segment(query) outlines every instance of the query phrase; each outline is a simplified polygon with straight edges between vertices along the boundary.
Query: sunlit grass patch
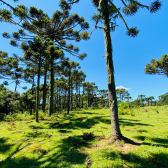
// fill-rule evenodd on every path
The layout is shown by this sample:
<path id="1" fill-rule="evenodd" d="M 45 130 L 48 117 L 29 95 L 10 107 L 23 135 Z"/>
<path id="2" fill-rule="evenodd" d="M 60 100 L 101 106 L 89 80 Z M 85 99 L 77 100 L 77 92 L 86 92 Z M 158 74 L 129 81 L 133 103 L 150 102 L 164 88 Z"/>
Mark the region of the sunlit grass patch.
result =
<path id="1" fill-rule="evenodd" d="M 124 144 L 124 143 L 108 145 L 109 137 L 111 132 L 110 117 L 109 109 L 101 109 L 74 111 L 64 117 L 64 114 L 59 114 L 59 119 L 55 113 L 50 119 L 46 114 L 42 114 L 40 122 L 36 123 L 33 116 L 30 117 L 24 114 L 19 114 L 19 117 L 14 116 L 15 119 L 9 117 L 4 121 L 0 121 L 0 168 L 7 168 L 11 167 L 18 168 L 24 167 L 28 168 L 39 167 L 44 167 L 51 168 L 49 167 L 85 168 L 87 163 L 87 167 L 100 168 L 123 167 L 154 168 L 168 166 L 168 115 L 167 106 L 160 107 L 156 107 L 147 107 L 147 110 L 144 110 L 144 107 L 138 109 L 134 109 L 126 115 L 120 115 L 120 125 L 123 135 L 137 142 L 138 141 L 142 145 L 137 145 Z M 134 112 L 134 116 L 130 114 Z"/>

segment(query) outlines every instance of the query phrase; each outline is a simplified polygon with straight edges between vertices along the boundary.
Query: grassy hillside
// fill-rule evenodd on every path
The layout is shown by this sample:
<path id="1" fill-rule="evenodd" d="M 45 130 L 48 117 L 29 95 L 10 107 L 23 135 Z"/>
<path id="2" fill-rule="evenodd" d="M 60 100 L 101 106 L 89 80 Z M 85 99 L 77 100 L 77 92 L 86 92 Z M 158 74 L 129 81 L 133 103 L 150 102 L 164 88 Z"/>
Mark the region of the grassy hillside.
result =
<path id="1" fill-rule="evenodd" d="M 119 144 L 108 145 L 109 137 L 111 131 L 109 111 L 108 109 L 76 111 L 65 117 L 60 114 L 58 119 L 54 114 L 51 118 L 47 117 L 41 113 L 40 115 L 41 119 L 40 123 L 36 123 L 33 118 L 26 114 L 8 117 L 3 121 L 0 122 L 0 168 L 35 168 L 39 167 L 54 168 L 80 168 L 84 167 L 101 168 L 121 168 L 125 167 L 132 168 L 153 168 L 168 167 L 168 109 L 167 105 L 162 107 L 146 107 L 132 110 L 130 115 L 120 115 L 121 130 L 123 135 L 137 142 L 141 143 L 141 145 L 134 145 L 121 143 Z"/>

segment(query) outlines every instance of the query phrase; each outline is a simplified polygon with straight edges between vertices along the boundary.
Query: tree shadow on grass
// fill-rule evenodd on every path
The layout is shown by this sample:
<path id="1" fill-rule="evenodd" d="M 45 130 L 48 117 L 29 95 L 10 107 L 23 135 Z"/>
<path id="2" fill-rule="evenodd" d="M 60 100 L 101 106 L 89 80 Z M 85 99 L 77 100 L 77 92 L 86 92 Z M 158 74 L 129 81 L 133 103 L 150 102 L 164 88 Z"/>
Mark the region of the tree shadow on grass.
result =
<path id="1" fill-rule="evenodd" d="M 134 136 L 134 138 L 136 138 L 138 140 L 144 141 L 146 138 L 146 136 Z"/>
<path id="2" fill-rule="evenodd" d="M 56 147 L 50 150 L 46 156 L 46 157 L 42 159 L 39 156 L 38 163 L 41 165 L 45 164 L 45 167 L 49 168 L 53 168 L 55 167 L 60 168 L 64 167 L 67 168 L 72 167 L 76 165 L 82 165 L 83 168 L 87 157 L 87 155 L 83 147 L 90 147 L 90 143 L 94 138 L 91 139 L 87 141 L 83 139 L 83 135 L 73 135 L 75 136 L 70 136 L 66 138 L 61 139 L 60 141 L 55 144 Z"/>
<path id="3" fill-rule="evenodd" d="M 0 153 L 4 153 L 11 149 L 11 147 L 14 145 L 7 144 L 7 140 L 9 139 L 5 138 L 0 138 Z"/>
<path id="4" fill-rule="evenodd" d="M 20 157 L 18 158 L 15 157 L 15 154 L 22 150 L 26 147 L 28 146 L 28 144 L 23 146 L 24 147 L 20 147 L 22 146 L 22 143 L 21 143 L 19 144 L 18 144 L 15 150 L 11 153 L 10 153 L 6 159 L 0 162 L 0 168 L 23 168 L 27 167 L 25 165 L 25 161 L 28 161 L 28 159 Z"/>
<path id="5" fill-rule="evenodd" d="M 48 123 L 50 129 L 54 129 L 55 127 L 55 129 L 59 128 L 60 129 L 89 129 L 96 124 L 98 124 L 100 122 L 98 118 L 97 117 L 93 117 L 88 119 L 87 117 L 79 117 L 75 119 L 71 119 L 69 123 Z"/>
<path id="6" fill-rule="evenodd" d="M 26 133 L 26 134 L 23 135 L 28 138 L 34 138 L 32 139 L 39 138 L 46 138 L 44 139 L 52 137 L 52 135 L 44 132 L 40 132 L 37 130 L 35 131 Z"/>
<path id="7" fill-rule="evenodd" d="M 93 115 L 91 114 L 96 115 L 104 115 L 106 114 L 101 114 L 99 113 L 86 111 L 83 111 L 79 113 L 82 114 L 84 114 Z"/>
<path id="8" fill-rule="evenodd" d="M 71 133 L 71 131 L 62 129 L 59 129 L 58 132 L 63 133 Z"/>
<path id="9" fill-rule="evenodd" d="M 151 140 L 157 143 L 162 144 L 168 144 L 168 139 L 158 138 L 151 138 Z"/>
<path id="10" fill-rule="evenodd" d="M 119 121 L 120 125 L 131 126 L 154 126 L 150 124 L 146 124 L 139 122 L 140 120 L 125 119 L 124 119 L 119 119 Z M 111 120 L 108 118 L 103 116 L 101 117 L 94 117 L 98 120 L 100 120 L 98 121 L 106 124 L 110 124 L 109 125 L 111 124 Z"/>
<path id="11" fill-rule="evenodd" d="M 38 126 L 30 125 L 29 127 L 33 129 L 47 129 L 44 127 Z"/>
<path id="12" fill-rule="evenodd" d="M 146 140 L 144 139 L 149 139 L 155 143 L 142 142 L 142 145 L 146 145 L 151 146 L 161 147 L 168 148 L 168 144 L 167 146 L 168 142 L 168 139 L 158 138 L 149 138 L 145 136 L 135 136 L 133 137 L 139 140 L 144 141 Z"/>
<path id="13" fill-rule="evenodd" d="M 119 168 L 117 167 L 119 167 L 142 168 L 167 168 L 168 166 L 168 155 L 165 153 L 161 152 L 157 154 L 153 153 L 147 155 L 149 156 L 144 156 L 144 157 L 140 155 L 132 153 L 124 154 L 117 152 L 108 152 L 104 150 L 103 152 L 102 150 L 102 156 L 107 159 L 113 160 L 115 165 L 112 166 Z M 121 161 L 118 161 L 119 160 Z"/>
<path id="14" fill-rule="evenodd" d="M 126 126 L 154 126 L 150 124 L 146 124 L 138 122 L 140 120 L 136 120 L 124 119 L 119 119 L 120 124 L 122 124 Z M 131 122 L 132 121 L 134 122 Z"/>
<path id="15" fill-rule="evenodd" d="M 10 158 L 0 163 L 0 167 L 3 168 L 35 168 L 40 167 L 40 165 L 37 161 L 36 159 L 30 159 L 26 157 L 21 157 L 17 158 Z"/>
<path id="16" fill-rule="evenodd" d="M 30 143 L 28 143 L 24 145 L 22 144 L 24 143 L 19 143 L 18 145 L 14 145 L 16 146 L 15 150 L 12 150 L 12 152 L 10 152 L 10 148 L 9 148 L 4 151 L 0 151 L 1 152 L 7 152 L 9 153 L 7 157 L 5 159 L 1 160 L 0 161 L 0 168 L 35 168 L 40 167 L 41 163 L 38 161 L 42 156 L 42 155 L 41 153 L 37 159 L 33 158 L 33 160 L 31 157 L 31 159 L 24 156 L 20 156 L 16 155 L 18 152 L 22 151 L 22 150 L 30 145 Z M 3 143 L 6 141 L 2 139 L 1 138 L 0 143 L 2 143 Z M 2 144 L 1 144 L 0 148 L 1 149 L 4 149 L 2 148 Z M 13 144 L 12 146 L 14 146 Z"/>

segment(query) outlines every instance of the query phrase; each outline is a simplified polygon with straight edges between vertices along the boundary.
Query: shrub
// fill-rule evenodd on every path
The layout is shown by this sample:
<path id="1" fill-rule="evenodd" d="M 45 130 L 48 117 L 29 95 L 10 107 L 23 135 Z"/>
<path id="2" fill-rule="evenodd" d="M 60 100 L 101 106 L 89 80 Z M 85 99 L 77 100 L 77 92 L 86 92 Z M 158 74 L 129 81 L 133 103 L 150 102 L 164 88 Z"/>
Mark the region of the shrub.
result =
<path id="1" fill-rule="evenodd" d="M 21 121 L 25 119 L 26 119 L 26 114 L 24 114 L 18 113 L 20 114 L 16 114 L 14 118 L 15 118 L 15 120 Z"/>
<path id="2" fill-rule="evenodd" d="M 120 109 L 119 107 L 118 111 L 119 115 L 130 115 L 129 109 Z"/>
<path id="3" fill-rule="evenodd" d="M 148 108 L 146 106 L 144 109 L 145 112 L 148 112 Z"/>
<path id="4" fill-rule="evenodd" d="M 118 112 L 120 115 L 130 115 L 131 114 L 130 111 L 130 103 L 128 102 L 123 102 L 121 101 L 119 105 Z"/>
<path id="5" fill-rule="evenodd" d="M 15 120 L 20 121 L 31 119 L 34 119 L 34 116 L 33 115 L 29 115 L 29 113 L 25 112 L 26 113 L 21 114 L 23 113 L 16 113 L 5 116 L 5 120 L 8 121 L 17 121 Z"/>
<path id="6" fill-rule="evenodd" d="M 46 113 L 45 113 L 41 110 L 39 110 L 39 119 L 44 120 L 45 116 L 46 118 Z"/>
<path id="7" fill-rule="evenodd" d="M 53 115 L 52 113 L 51 120 L 53 121 L 57 120 L 58 116 L 58 113 L 54 113 Z"/>
<path id="8" fill-rule="evenodd" d="M 121 100 L 119 107 L 119 108 L 124 109 L 129 109 L 129 103 L 123 102 Z"/>
<path id="9" fill-rule="evenodd" d="M 135 116 L 135 111 L 132 109 L 130 109 L 130 114 L 131 116 Z"/>
<path id="10" fill-rule="evenodd" d="M 122 109 L 118 109 L 119 116 L 120 115 L 125 115 L 124 111 Z"/>
<path id="11" fill-rule="evenodd" d="M 15 117 L 12 113 L 11 115 L 6 115 L 4 119 L 6 121 L 15 121 Z"/>

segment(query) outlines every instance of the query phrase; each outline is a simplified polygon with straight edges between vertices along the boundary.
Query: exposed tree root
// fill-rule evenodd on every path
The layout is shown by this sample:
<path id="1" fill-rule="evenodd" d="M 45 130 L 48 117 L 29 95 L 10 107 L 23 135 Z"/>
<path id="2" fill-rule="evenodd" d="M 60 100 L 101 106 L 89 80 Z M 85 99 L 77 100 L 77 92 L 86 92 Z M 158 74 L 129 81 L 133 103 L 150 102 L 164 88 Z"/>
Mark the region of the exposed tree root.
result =
<path id="1" fill-rule="evenodd" d="M 120 142 L 119 143 L 121 142 L 130 144 L 135 145 L 141 145 L 141 143 L 137 142 L 134 141 L 128 138 L 123 136 L 124 135 L 120 135 L 116 136 L 110 135 L 109 139 L 110 137 L 110 142 L 109 140 L 108 144 L 112 144 L 116 142 Z"/>

